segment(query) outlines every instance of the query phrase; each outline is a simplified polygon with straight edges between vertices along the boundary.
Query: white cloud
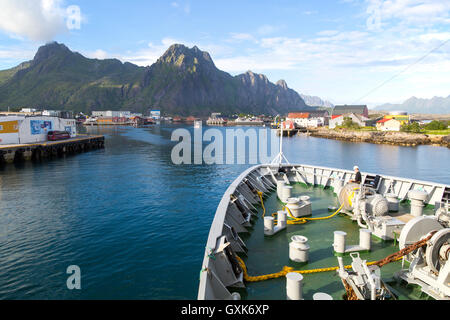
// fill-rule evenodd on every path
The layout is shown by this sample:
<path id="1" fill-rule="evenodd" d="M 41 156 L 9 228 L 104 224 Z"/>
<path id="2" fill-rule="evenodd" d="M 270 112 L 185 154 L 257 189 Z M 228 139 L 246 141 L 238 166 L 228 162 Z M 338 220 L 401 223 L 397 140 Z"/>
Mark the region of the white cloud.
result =
<path id="1" fill-rule="evenodd" d="M 396 21 L 405 25 L 415 24 L 419 23 L 423 25 L 431 25 L 437 23 L 449 23 L 450 0 L 372 0 L 365 0 L 368 4 L 368 8 L 375 8 L 383 24 L 389 21 Z"/>
<path id="2" fill-rule="evenodd" d="M 275 32 L 280 30 L 282 28 L 279 26 L 267 25 L 263 25 L 259 27 L 257 31 L 258 34 L 264 36 L 272 34 Z"/>
<path id="3" fill-rule="evenodd" d="M 35 48 L 31 49 L 18 48 L 10 47 L 0 47 L 0 59 L 2 59 L 2 61 L 7 60 L 11 60 L 23 62 L 27 60 L 31 60 L 34 55 L 36 51 L 36 49 Z"/>
<path id="4" fill-rule="evenodd" d="M 331 36 L 335 35 L 339 33 L 339 31 L 335 30 L 324 30 L 319 32 L 318 31 L 317 35 L 322 36 Z"/>
<path id="5" fill-rule="evenodd" d="M 106 51 L 99 49 L 96 50 L 96 51 L 88 53 L 86 53 L 86 56 L 90 58 L 98 59 L 103 60 L 103 59 L 107 59 L 109 55 L 108 54 Z"/>
<path id="6" fill-rule="evenodd" d="M 46 41 L 53 40 L 57 34 L 67 32 L 68 28 L 66 24 L 67 13 L 66 8 L 62 7 L 62 0 L 0 0 L 0 30 L 15 38 L 25 38 L 36 41 Z"/>
<path id="7" fill-rule="evenodd" d="M 171 7 L 177 10 L 182 10 L 186 15 L 190 14 L 191 10 L 190 4 L 187 2 L 183 4 L 179 2 L 174 2 L 176 1 L 170 3 L 170 5 Z"/>
<path id="8" fill-rule="evenodd" d="M 230 33 L 230 39 L 225 40 L 228 42 L 237 42 L 250 41 L 256 43 L 258 42 L 256 38 L 252 35 L 248 33 Z"/>

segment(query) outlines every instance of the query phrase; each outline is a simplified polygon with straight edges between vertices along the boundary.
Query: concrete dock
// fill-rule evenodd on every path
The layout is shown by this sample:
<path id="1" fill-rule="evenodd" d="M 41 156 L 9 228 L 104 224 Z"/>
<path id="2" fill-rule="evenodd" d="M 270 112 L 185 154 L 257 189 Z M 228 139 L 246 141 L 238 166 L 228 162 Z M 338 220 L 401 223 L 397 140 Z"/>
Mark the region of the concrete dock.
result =
<path id="1" fill-rule="evenodd" d="M 84 152 L 91 150 L 104 148 L 104 136 L 100 135 L 78 135 L 77 137 L 65 140 L 53 141 L 46 141 L 38 143 L 28 144 L 0 145 L 0 164 L 9 163 L 18 163 L 30 160 L 39 160 L 43 159 L 63 156 L 65 154 L 74 154 Z"/>

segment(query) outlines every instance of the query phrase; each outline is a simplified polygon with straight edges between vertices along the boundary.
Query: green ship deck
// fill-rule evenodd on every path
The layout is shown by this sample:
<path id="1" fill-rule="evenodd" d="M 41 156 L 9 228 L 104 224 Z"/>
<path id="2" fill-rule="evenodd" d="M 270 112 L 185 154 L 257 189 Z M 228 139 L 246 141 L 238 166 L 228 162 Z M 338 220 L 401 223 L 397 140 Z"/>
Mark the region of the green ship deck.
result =
<path id="1" fill-rule="evenodd" d="M 348 244 L 358 244 L 359 238 L 359 228 L 356 222 L 351 220 L 349 216 L 341 213 L 331 219 L 315 221 L 300 225 L 288 225 L 287 229 L 270 237 L 264 236 L 263 229 L 263 209 L 259 205 L 258 210 L 258 217 L 253 218 L 253 227 L 250 233 L 240 235 L 248 247 L 248 255 L 239 254 L 245 263 L 250 276 L 264 275 L 281 271 L 284 266 L 292 267 L 296 270 L 305 270 L 338 266 L 333 250 L 333 233 L 338 230 L 347 232 Z M 324 272 L 304 275 L 303 290 L 304 299 L 312 301 L 314 293 L 321 292 L 329 294 L 336 300 L 342 300 L 345 290 L 339 277 L 335 271 Z M 330 215 L 329 206 L 339 207 L 338 200 L 330 188 L 306 186 L 298 183 L 292 185 L 294 188 L 292 194 L 296 196 L 301 195 L 309 196 L 312 203 L 312 217 L 322 217 Z M 237 290 L 243 299 L 258 300 L 286 299 L 286 281 L 285 277 L 257 282 L 246 282 L 246 289 Z M 421 294 L 420 288 L 403 284 L 397 284 L 393 277 L 394 273 L 400 270 L 402 262 L 398 261 L 387 265 L 381 268 L 381 274 L 384 281 L 389 284 L 400 300 L 424 299 L 426 295 Z M 305 264 L 292 262 L 289 258 L 289 243 L 293 235 L 301 235 L 307 237 L 310 246 L 309 257 L 309 262 Z M 372 235 L 372 248 L 370 252 L 360 254 L 361 258 L 369 262 L 379 260 L 397 251 L 399 247 L 392 241 L 384 241 Z M 264 201 L 267 216 L 282 209 L 283 205 L 278 199 L 275 190 Z M 409 204 L 401 202 L 399 214 L 409 212 Z M 351 264 L 351 257 L 346 254 L 344 261 L 346 265 Z M 433 209 L 426 207 L 424 214 L 433 214 Z"/>
<path id="2" fill-rule="evenodd" d="M 289 183 L 293 188 L 291 197 L 308 196 L 310 199 L 313 218 L 331 216 L 330 207 L 341 207 L 333 188 L 346 185 L 355 176 L 352 171 L 339 169 L 298 164 L 260 165 L 247 169 L 228 187 L 217 208 L 207 241 L 200 277 L 198 299 L 252 299 L 286 299 L 286 280 L 285 273 L 276 278 L 257 282 L 248 281 L 239 259 L 244 262 L 249 276 L 262 276 L 282 272 L 284 265 L 297 271 L 338 267 L 338 262 L 333 246 L 335 231 L 342 231 L 347 234 L 346 245 L 359 245 L 360 235 L 360 223 L 345 210 L 329 219 L 309 221 L 305 224 L 294 225 L 288 224 L 286 229 L 277 231 L 271 236 L 265 235 L 263 212 L 258 193 L 263 194 L 267 217 L 283 208 L 283 204 L 278 198 L 275 186 L 280 182 Z M 369 185 L 377 194 L 394 196 L 399 203 L 399 212 L 388 214 L 396 218 L 392 222 L 397 226 L 391 231 L 400 238 L 401 220 L 403 225 L 413 218 L 408 195 L 410 191 L 419 191 L 427 195 L 423 202 L 426 206 L 420 214 L 433 216 L 436 208 L 447 208 L 450 198 L 450 186 L 431 182 L 367 173 L 362 173 L 362 185 Z M 383 266 L 380 271 L 382 280 L 390 287 L 392 295 L 401 299 L 428 299 L 437 295 L 421 293 L 425 288 L 418 287 L 409 277 L 407 282 L 393 275 L 409 267 L 408 262 L 400 260 Z M 313 294 L 321 292 L 330 295 L 336 300 L 342 300 L 345 290 L 338 273 L 334 270 L 317 273 L 307 273 L 303 275 L 302 298 L 308 300 L 313 299 Z M 376 234 L 384 239 L 392 239 L 392 232 L 389 236 L 376 227 L 372 233 L 370 252 L 360 252 L 360 257 L 368 262 L 376 262 L 400 250 L 396 241 L 385 241 L 376 237 Z M 289 244 L 293 235 L 300 235 L 308 238 L 309 252 L 309 259 L 307 264 L 299 264 L 289 260 Z M 344 255 L 344 265 L 351 265 L 352 257 Z"/>

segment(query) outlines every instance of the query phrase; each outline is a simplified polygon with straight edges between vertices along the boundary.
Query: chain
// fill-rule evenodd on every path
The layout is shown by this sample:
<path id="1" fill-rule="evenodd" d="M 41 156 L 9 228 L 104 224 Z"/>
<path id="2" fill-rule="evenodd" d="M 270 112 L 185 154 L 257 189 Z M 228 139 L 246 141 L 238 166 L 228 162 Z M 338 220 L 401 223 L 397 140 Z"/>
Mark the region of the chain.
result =
<path id="1" fill-rule="evenodd" d="M 346 300 L 359 300 L 356 294 L 351 286 L 343 279 L 342 278 L 342 282 L 344 286 L 346 293 L 345 301 Z"/>
<path id="2" fill-rule="evenodd" d="M 413 244 L 408 246 L 403 249 L 384 258 L 374 263 L 374 265 L 381 267 L 389 263 L 400 260 L 402 257 L 426 245 L 427 243 L 432 237 L 436 232 L 437 231 L 432 231 L 429 235 L 428 237 Z"/>

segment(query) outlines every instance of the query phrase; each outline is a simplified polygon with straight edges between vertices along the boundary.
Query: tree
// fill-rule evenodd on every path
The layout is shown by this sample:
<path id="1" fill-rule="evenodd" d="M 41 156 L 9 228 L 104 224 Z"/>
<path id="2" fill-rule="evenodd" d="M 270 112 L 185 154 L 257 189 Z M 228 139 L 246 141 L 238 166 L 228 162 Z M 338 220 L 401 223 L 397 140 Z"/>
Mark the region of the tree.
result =
<path id="1" fill-rule="evenodd" d="M 431 122 L 430 123 L 425 125 L 425 129 L 428 130 L 443 130 L 447 129 L 448 125 L 447 121 L 439 121 L 435 120 Z"/>
<path id="2" fill-rule="evenodd" d="M 400 131 L 404 132 L 419 133 L 421 132 L 421 128 L 418 122 L 414 122 L 410 124 L 405 124 L 401 126 Z"/>
<path id="3" fill-rule="evenodd" d="M 354 123 L 350 117 L 344 117 L 344 120 L 342 124 L 342 127 L 350 129 L 358 129 L 361 127 L 356 123 Z"/>

